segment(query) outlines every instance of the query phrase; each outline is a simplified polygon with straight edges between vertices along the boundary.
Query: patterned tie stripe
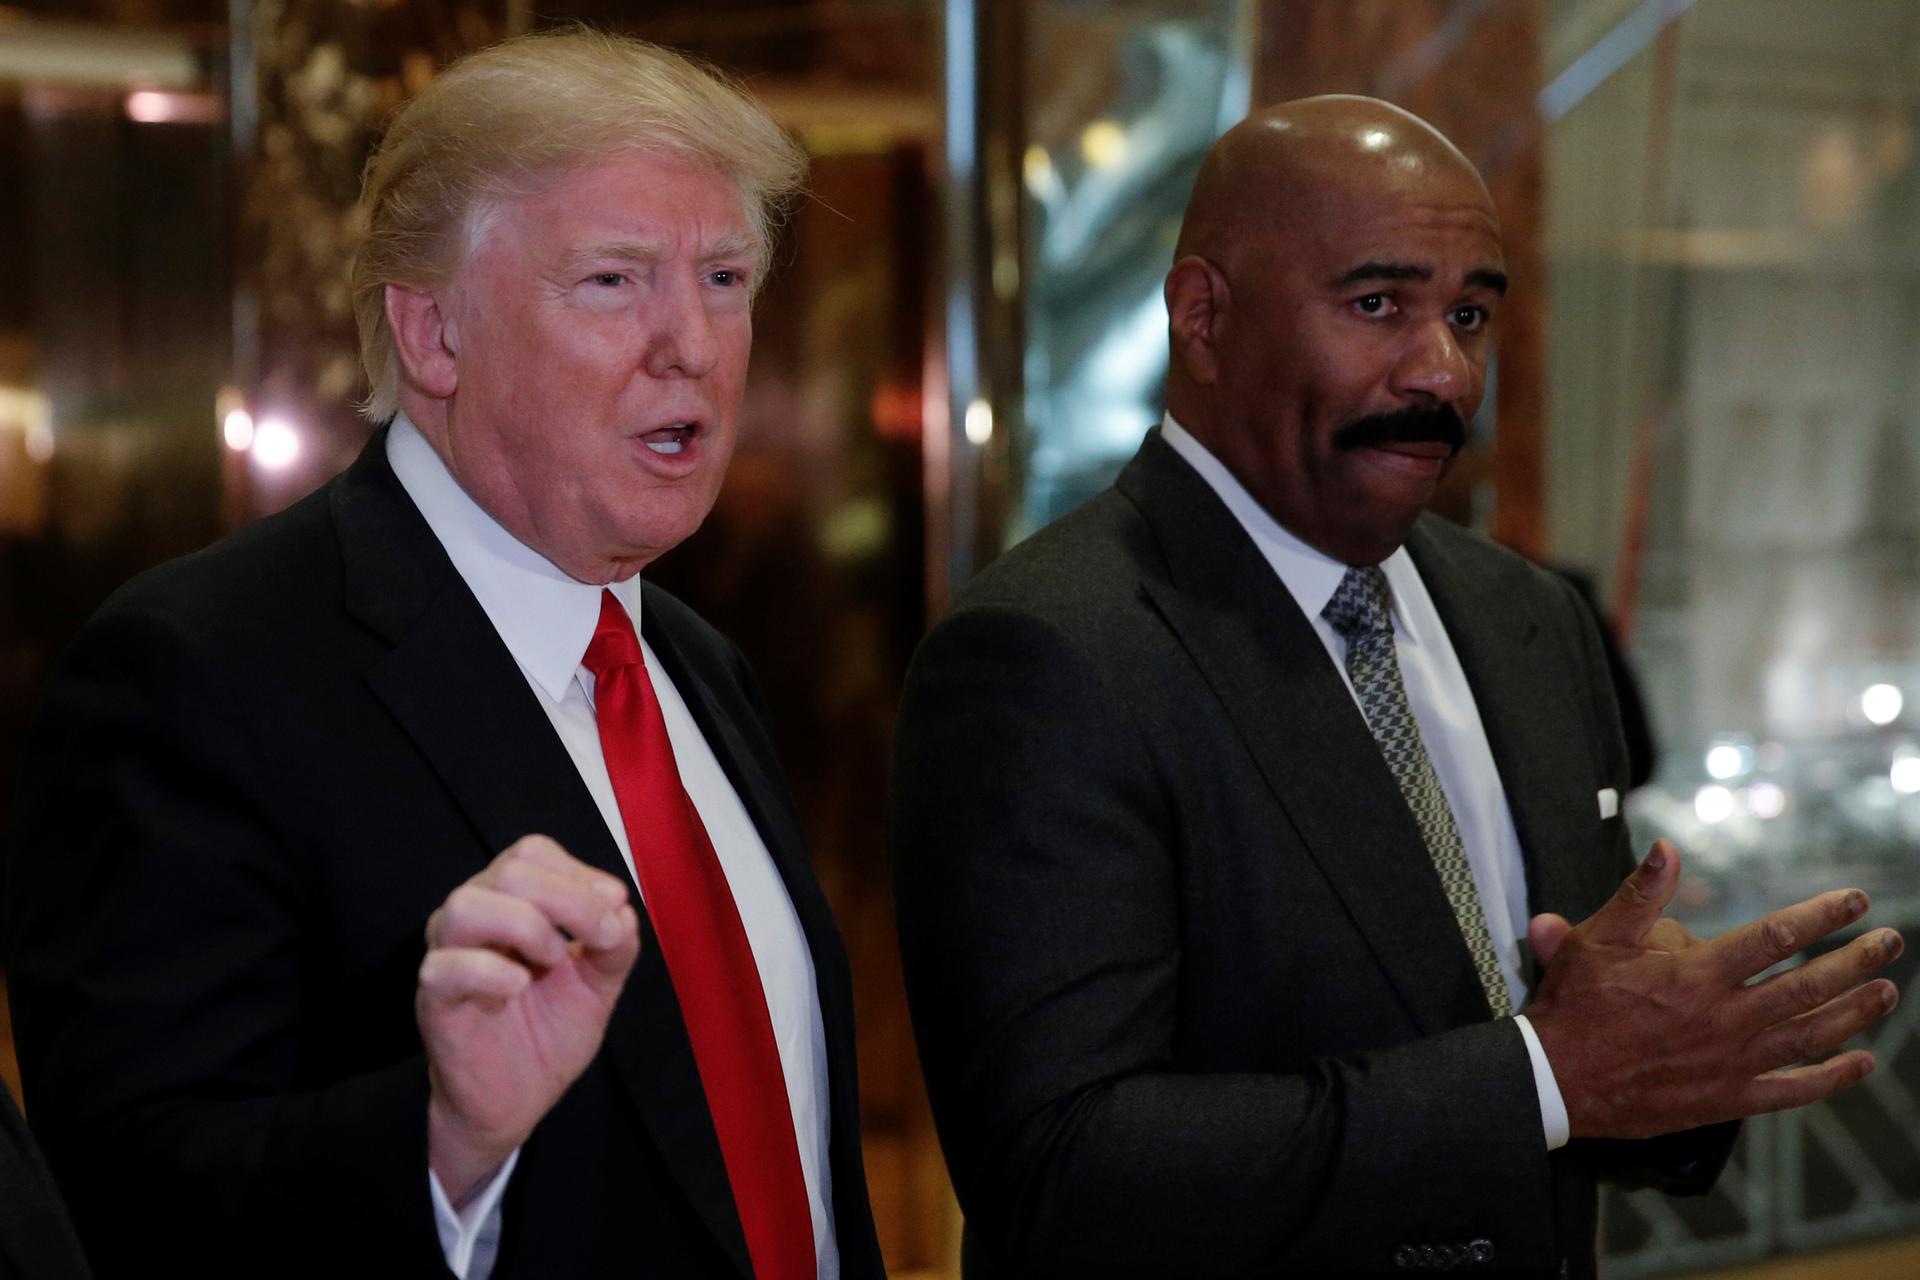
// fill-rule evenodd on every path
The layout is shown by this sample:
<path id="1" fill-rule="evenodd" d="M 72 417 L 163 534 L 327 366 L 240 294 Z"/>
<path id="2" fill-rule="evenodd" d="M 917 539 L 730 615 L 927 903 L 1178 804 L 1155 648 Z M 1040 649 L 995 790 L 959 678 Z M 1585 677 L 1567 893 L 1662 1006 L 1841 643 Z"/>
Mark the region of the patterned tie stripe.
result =
<path id="1" fill-rule="evenodd" d="M 1329 623 L 1347 642 L 1346 667 L 1365 719 L 1420 830 L 1495 1017 L 1511 1014 L 1512 1005 L 1456 822 L 1423 743 L 1407 699 L 1397 659 L 1389 606 L 1390 588 L 1379 566 L 1350 567 L 1322 613 Z"/>

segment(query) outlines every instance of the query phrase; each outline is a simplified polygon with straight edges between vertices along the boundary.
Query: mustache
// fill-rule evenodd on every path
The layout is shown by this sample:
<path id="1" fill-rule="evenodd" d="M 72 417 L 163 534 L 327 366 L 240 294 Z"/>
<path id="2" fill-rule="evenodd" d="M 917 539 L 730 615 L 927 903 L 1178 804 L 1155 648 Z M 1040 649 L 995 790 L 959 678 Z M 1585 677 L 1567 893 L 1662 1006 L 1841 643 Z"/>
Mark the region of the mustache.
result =
<path id="1" fill-rule="evenodd" d="M 1417 407 L 1366 416 L 1345 424 L 1335 432 L 1332 442 L 1336 448 L 1351 449 L 1396 443 L 1437 442 L 1448 445 L 1452 453 L 1457 454 L 1466 442 L 1466 428 L 1458 413 L 1450 406 L 1440 405 L 1431 407 Z"/>

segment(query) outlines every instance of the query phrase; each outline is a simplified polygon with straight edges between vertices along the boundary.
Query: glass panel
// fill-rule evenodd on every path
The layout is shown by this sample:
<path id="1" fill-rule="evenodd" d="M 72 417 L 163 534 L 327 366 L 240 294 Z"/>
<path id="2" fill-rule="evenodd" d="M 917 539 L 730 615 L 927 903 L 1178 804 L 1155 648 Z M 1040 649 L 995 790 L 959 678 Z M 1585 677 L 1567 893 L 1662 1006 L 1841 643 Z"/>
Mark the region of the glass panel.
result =
<path id="1" fill-rule="evenodd" d="M 1022 163 L 1027 217 L 1024 499 L 1013 538 L 1028 533 L 1107 485 L 1160 415 L 1165 378 L 1167 317 L 1161 291 L 1189 191 L 1207 147 L 1248 111 L 1251 5 L 1237 0 L 1106 5 L 1062 0 L 1040 0 L 1029 11 L 1028 140 Z"/>
<path id="2" fill-rule="evenodd" d="M 1554 552 L 1602 578 L 1643 686 L 1658 744 L 1653 780 L 1628 805 L 1637 845 L 1667 835 L 1681 846 L 1688 875 L 1675 913 L 1704 935 L 1830 886 L 1861 885 L 1875 896 L 1870 924 L 1912 927 L 1920 918 L 1920 449 L 1912 354 L 1920 337 L 1920 167 L 1915 166 L 1913 71 L 1920 48 L 1920 12 L 1903 0 L 1701 0 L 1689 3 L 1563 3 L 1554 5 L 1549 118 L 1550 389 L 1549 496 Z M 1911 1047 L 1916 1018 L 1903 1007 L 1865 1039 L 1881 1066 L 1865 1085 L 1827 1105 L 1750 1122 L 1734 1172 L 1704 1206 L 1634 1196 L 1611 1204 L 1608 1241 L 1616 1277 L 1730 1260 L 1920 1226 L 1920 1054 Z M 1904 984 L 1914 967 L 1905 959 L 1889 974 Z"/>

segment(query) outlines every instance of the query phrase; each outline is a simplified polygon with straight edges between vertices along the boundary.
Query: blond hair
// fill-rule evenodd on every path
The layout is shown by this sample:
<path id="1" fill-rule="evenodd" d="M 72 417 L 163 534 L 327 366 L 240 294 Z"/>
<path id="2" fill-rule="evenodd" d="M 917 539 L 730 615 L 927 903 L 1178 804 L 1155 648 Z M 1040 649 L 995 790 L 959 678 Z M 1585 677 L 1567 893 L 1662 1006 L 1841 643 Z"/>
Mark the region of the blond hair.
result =
<path id="1" fill-rule="evenodd" d="M 440 288 L 456 275 L 487 215 L 502 202 L 539 193 L 576 168 L 621 151 L 666 151 L 707 163 L 737 184 L 763 266 L 776 222 L 805 176 L 806 156 L 755 101 L 720 73 L 646 41 L 576 27 L 513 38 L 465 57 L 439 75 L 397 114 L 365 168 L 359 209 L 365 232 L 353 264 L 351 286 L 362 360 L 370 388 L 361 412 L 378 424 L 399 411 L 399 358 L 383 303 L 387 284 Z"/>

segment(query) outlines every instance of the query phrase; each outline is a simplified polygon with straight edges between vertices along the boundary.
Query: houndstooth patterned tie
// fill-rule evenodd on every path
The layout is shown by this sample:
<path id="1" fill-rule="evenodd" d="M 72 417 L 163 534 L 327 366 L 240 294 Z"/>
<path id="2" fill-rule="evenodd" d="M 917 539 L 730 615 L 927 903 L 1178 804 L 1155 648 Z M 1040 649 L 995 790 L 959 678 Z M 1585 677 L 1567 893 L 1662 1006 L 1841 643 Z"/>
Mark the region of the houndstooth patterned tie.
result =
<path id="1" fill-rule="evenodd" d="M 1330 625 L 1347 640 L 1347 669 L 1365 719 L 1420 829 L 1495 1016 L 1504 1017 L 1512 1011 L 1509 992 L 1494 949 L 1485 916 L 1453 814 L 1436 775 L 1408 703 L 1398 663 L 1389 608 L 1390 589 L 1381 568 L 1350 566 L 1322 613 Z"/>

